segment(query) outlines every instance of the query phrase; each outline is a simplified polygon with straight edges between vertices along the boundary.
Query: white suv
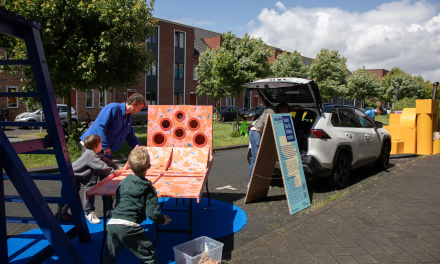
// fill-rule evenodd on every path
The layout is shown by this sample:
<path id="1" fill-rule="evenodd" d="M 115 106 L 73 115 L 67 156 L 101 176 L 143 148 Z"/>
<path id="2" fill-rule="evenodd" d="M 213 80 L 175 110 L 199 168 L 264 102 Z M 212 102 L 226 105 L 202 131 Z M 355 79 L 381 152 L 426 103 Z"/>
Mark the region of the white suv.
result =
<path id="1" fill-rule="evenodd" d="M 322 105 L 318 87 L 313 80 L 290 77 L 282 78 L 268 78 L 249 83 L 243 84 L 249 90 L 257 90 L 267 107 L 271 107 L 283 102 L 288 103 L 291 107 L 293 121 L 306 179 L 310 180 L 316 177 L 327 177 L 334 188 L 339 189 L 345 188 L 348 183 L 351 169 L 373 162 L 377 168 L 383 170 L 388 166 L 391 147 L 391 136 L 383 127 L 381 122 L 374 122 L 361 110 L 353 106 L 337 104 L 326 104 Z M 249 144 L 248 160 L 250 163 L 251 153 Z"/>

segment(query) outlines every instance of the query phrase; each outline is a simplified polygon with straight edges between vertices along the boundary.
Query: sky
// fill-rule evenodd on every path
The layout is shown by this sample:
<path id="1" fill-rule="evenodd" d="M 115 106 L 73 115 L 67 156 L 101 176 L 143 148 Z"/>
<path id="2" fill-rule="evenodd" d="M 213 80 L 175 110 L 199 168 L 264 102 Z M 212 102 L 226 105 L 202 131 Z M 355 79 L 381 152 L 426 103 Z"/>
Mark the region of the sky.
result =
<path id="1" fill-rule="evenodd" d="M 347 59 L 347 68 L 352 72 L 364 66 L 368 69 L 390 69 L 396 66 L 413 75 L 421 75 L 424 79 L 433 82 L 440 81 L 440 0 L 401 1 L 371 0 L 311 0 L 305 1 L 293 0 L 289 1 L 255 0 L 228 0 L 218 1 L 196 0 L 156 0 L 154 8 L 153 16 L 220 33 L 230 31 L 240 37 L 247 33 L 252 37 L 261 38 L 268 45 L 292 52 L 297 49 L 304 57 L 315 58 L 321 49 L 338 50 L 341 55 Z"/>

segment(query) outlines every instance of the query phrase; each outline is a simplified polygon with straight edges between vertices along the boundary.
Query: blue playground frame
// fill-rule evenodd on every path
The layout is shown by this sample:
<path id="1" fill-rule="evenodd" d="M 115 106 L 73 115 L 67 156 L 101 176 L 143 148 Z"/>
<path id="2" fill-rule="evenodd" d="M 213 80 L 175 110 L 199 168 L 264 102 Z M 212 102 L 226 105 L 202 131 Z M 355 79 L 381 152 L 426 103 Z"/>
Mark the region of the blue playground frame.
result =
<path id="1" fill-rule="evenodd" d="M 0 167 L 5 170 L 0 188 L 0 196 L 2 200 L 0 207 L 0 263 L 9 263 L 7 244 L 7 235 L 6 222 L 37 223 L 50 244 L 27 262 L 30 263 L 40 263 L 55 253 L 63 263 L 84 263 L 70 242 L 76 235 L 82 243 L 90 242 L 91 238 L 76 185 L 69 155 L 56 105 L 55 97 L 51 82 L 39 31 L 42 27 L 40 23 L 31 20 L 0 7 L 0 33 L 25 40 L 30 60 L 0 60 L 0 65 L 31 65 L 34 74 L 38 92 L 18 92 L 14 93 L 0 92 L 0 97 L 39 97 L 46 117 L 46 122 L 36 122 L 20 123 L 20 126 L 47 126 L 51 138 L 48 138 L 14 143 L 10 143 L 3 130 L 0 129 Z M 29 173 L 19 158 L 18 154 L 55 154 L 60 174 Z M 74 227 L 66 233 L 62 229 L 58 221 L 49 207 L 47 203 L 59 203 L 69 203 L 72 214 Z M 33 179 L 44 180 L 60 180 L 67 194 L 68 198 L 54 197 L 43 197 Z M 6 216 L 5 202 L 24 202 L 34 218 Z M 3 181 L 8 179 L 11 181 L 20 196 L 5 196 Z M 19 126 L 14 122 L 0 122 L 0 127 L 7 126 Z"/>

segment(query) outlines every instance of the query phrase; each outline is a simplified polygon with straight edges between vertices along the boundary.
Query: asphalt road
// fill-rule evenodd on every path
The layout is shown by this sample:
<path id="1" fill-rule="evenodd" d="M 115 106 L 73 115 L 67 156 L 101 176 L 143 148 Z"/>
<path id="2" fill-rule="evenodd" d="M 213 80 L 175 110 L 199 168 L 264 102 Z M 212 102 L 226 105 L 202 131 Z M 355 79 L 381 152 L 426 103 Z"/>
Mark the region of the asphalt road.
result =
<path id="1" fill-rule="evenodd" d="M 231 203 L 243 209 L 246 213 L 248 217 L 248 223 L 243 229 L 233 235 L 218 240 L 225 243 L 225 249 L 228 251 L 253 241 L 253 240 L 297 219 L 298 215 L 290 215 L 286 199 L 284 187 L 281 179 L 272 180 L 272 184 L 267 197 L 258 201 L 248 204 L 244 204 L 244 199 L 246 195 L 248 180 L 248 174 L 249 166 L 246 159 L 247 148 L 214 152 L 214 162 L 213 167 L 209 176 L 209 189 L 211 198 L 220 200 Z M 388 171 L 382 172 L 375 170 L 371 164 L 352 171 L 352 175 L 350 185 L 346 190 L 351 190 L 368 181 L 375 176 L 382 177 L 388 173 L 392 173 L 394 167 L 399 166 L 403 163 L 413 160 L 414 158 L 406 159 L 392 159 L 390 162 L 390 167 Z M 318 179 L 307 184 L 309 193 L 313 203 L 325 199 L 337 191 L 328 187 L 324 179 Z M 56 181 L 35 181 L 43 196 L 59 196 L 60 186 L 60 182 Z M 20 203 L 6 203 L 6 215 L 15 216 L 30 216 L 28 211 L 25 205 Z M 8 224 L 7 227 L 8 236 L 21 233 L 36 228 L 36 225 L 12 224 Z M 16 191 L 9 180 L 4 181 L 6 195 L 16 195 Z M 96 199 L 96 212 L 98 216 L 102 216 L 102 206 L 101 199 Z M 54 210 L 57 205 L 49 205 Z M 203 196 L 207 197 L 206 189 Z"/>

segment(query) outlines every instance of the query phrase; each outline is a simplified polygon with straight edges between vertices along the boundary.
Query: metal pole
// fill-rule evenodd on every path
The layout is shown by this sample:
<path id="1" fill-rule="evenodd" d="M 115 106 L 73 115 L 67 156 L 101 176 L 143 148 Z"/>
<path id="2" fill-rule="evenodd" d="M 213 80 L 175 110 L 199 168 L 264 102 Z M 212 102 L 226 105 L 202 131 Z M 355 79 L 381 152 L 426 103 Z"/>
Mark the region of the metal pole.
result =
<path id="1" fill-rule="evenodd" d="M 440 82 L 436 82 L 434 83 L 433 84 L 433 89 L 432 100 L 435 100 L 436 98 L 437 87 L 439 83 Z"/>

